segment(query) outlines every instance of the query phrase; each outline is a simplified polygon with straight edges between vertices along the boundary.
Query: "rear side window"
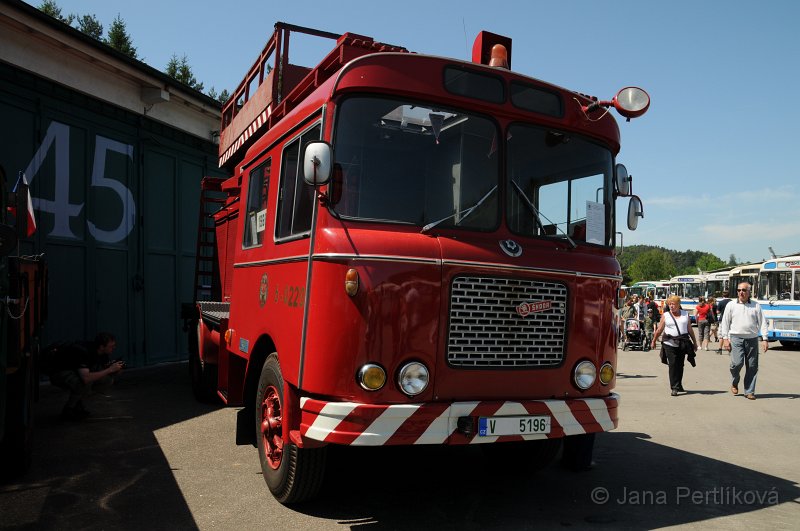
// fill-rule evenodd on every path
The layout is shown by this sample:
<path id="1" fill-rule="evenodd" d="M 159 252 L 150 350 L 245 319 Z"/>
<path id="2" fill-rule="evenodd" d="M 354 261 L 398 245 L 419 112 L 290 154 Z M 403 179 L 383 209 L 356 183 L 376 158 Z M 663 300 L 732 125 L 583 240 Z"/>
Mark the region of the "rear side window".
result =
<path id="1" fill-rule="evenodd" d="M 278 205 L 278 217 L 276 227 L 276 239 L 285 239 L 310 233 L 314 193 L 313 187 L 305 183 L 302 173 L 302 161 L 306 145 L 313 140 L 319 140 L 321 135 L 321 125 L 317 124 L 286 145 L 282 154 L 280 193 Z"/>
<path id="2" fill-rule="evenodd" d="M 243 247 L 261 246 L 266 224 L 267 205 L 271 165 L 271 158 L 263 164 L 250 171 L 248 188 L 246 217 L 244 229 L 244 238 Z"/>
<path id="3" fill-rule="evenodd" d="M 494 103 L 503 103 L 505 100 L 504 84 L 503 79 L 495 76 L 454 67 L 446 67 L 444 71 L 444 83 L 446 90 L 455 94 Z"/>

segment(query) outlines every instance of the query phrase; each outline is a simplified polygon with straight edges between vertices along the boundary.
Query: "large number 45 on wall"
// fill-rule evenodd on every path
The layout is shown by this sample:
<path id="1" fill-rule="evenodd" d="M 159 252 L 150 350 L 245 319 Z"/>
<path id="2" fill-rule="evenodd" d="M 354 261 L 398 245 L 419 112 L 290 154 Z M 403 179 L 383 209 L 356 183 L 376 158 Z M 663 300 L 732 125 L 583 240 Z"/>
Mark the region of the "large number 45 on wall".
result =
<path id="1" fill-rule="evenodd" d="M 75 204 L 70 203 L 70 169 L 69 158 L 70 130 L 68 125 L 53 121 L 49 126 L 45 137 L 25 171 L 28 181 L 32 182 L 42 166 L 50 148 L 54 146 L 55 164 L 54 192 L 53 199 L 33 198 L 34 208 L 54 215 L 54 227 L 48 235 L 79 240 L 70 227 L 70 219 L 79 215 L 85 203 Z M 109 189 L 119 196 L 122 205 L 120 221 L 116 228 L 109 230 L 101 229 L 87 219 L 87 226 L 90 233 L 96 240 L 108 243 L 115 243 L 124 240 L 134 227 L 136 207 L 133 196 L 130 191 L 122 182 L 105 176 L 106 166 L 106 156 L 108 152 L 116 152 L 133 160 L 133 146 L 97 135 L 96 140 L 90 186 Z"/>

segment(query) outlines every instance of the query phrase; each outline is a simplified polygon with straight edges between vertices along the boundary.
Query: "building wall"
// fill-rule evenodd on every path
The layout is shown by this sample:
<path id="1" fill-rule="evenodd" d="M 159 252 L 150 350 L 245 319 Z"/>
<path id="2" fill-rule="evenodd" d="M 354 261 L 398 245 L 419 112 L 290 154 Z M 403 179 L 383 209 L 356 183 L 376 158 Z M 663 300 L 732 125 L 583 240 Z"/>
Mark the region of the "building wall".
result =
<path id="1" fill-rule="evenodd" d="M 102 329 L 114 332 L 118 339 L 118 352 L 132 365 L 138 366 L 186 358 L 186 343 L 179 318 L 181 302 L 192 301 L 199 201 L 199 180 L 205 175 L 225 176 L 216 166 L 217 145 L 149 117 L 76 90 L 11 64 L 0 62 L 0 162 L 5 168 L 12 188 L 19 172 L 24 171 L 30 185 L 39 230 L 19 246 L 21 254 L 45 253 L 50 271 L 50 305 L 44 340 L 89 338 Z"/>

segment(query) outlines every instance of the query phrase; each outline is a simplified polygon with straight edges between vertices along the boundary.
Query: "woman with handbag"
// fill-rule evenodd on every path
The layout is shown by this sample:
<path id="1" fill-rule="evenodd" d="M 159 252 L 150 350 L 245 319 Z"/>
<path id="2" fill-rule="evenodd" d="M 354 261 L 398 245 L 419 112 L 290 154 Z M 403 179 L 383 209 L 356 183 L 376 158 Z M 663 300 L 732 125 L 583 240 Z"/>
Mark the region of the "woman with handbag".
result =
<path id="1" fill-rule="evenodd" d="M 664 333 L 661 352 L 662 362 L 666 361 L 669 367 L 669 375 L 671 391 L 671 396 L 677 396 L 679 392 L 685 392 L 682 383 L 684 368 L 684 362 L 687 357 L 689 362 L 693 367 L 695 363 L 695 356 L 698 346 L 691 324 L 688 312 L 681 310 L 680 297 L 673 295 L 666 300 L 669 310 L 663 314 L 652 339 L 651 348 L 655 349 L 656 341 L 660 335 Z"/>

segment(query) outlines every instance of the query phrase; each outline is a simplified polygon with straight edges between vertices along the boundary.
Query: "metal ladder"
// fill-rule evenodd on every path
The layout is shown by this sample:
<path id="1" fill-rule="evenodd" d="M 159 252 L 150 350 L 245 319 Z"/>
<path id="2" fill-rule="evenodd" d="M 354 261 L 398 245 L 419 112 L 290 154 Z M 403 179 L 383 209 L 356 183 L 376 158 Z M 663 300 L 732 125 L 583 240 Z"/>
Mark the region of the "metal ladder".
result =
<path id="1" fill-rule="evenodd" d="M 219 300 L 221 296 L 220 285 L 214 214 L 221 209 L 227 199 L 222 191 L 221 186 L 225 179 L 212 177 L 204 177 L 201 182 L 200 202 L 196 254 L 196 262 L 194 284 L 196 301 Z"/>

